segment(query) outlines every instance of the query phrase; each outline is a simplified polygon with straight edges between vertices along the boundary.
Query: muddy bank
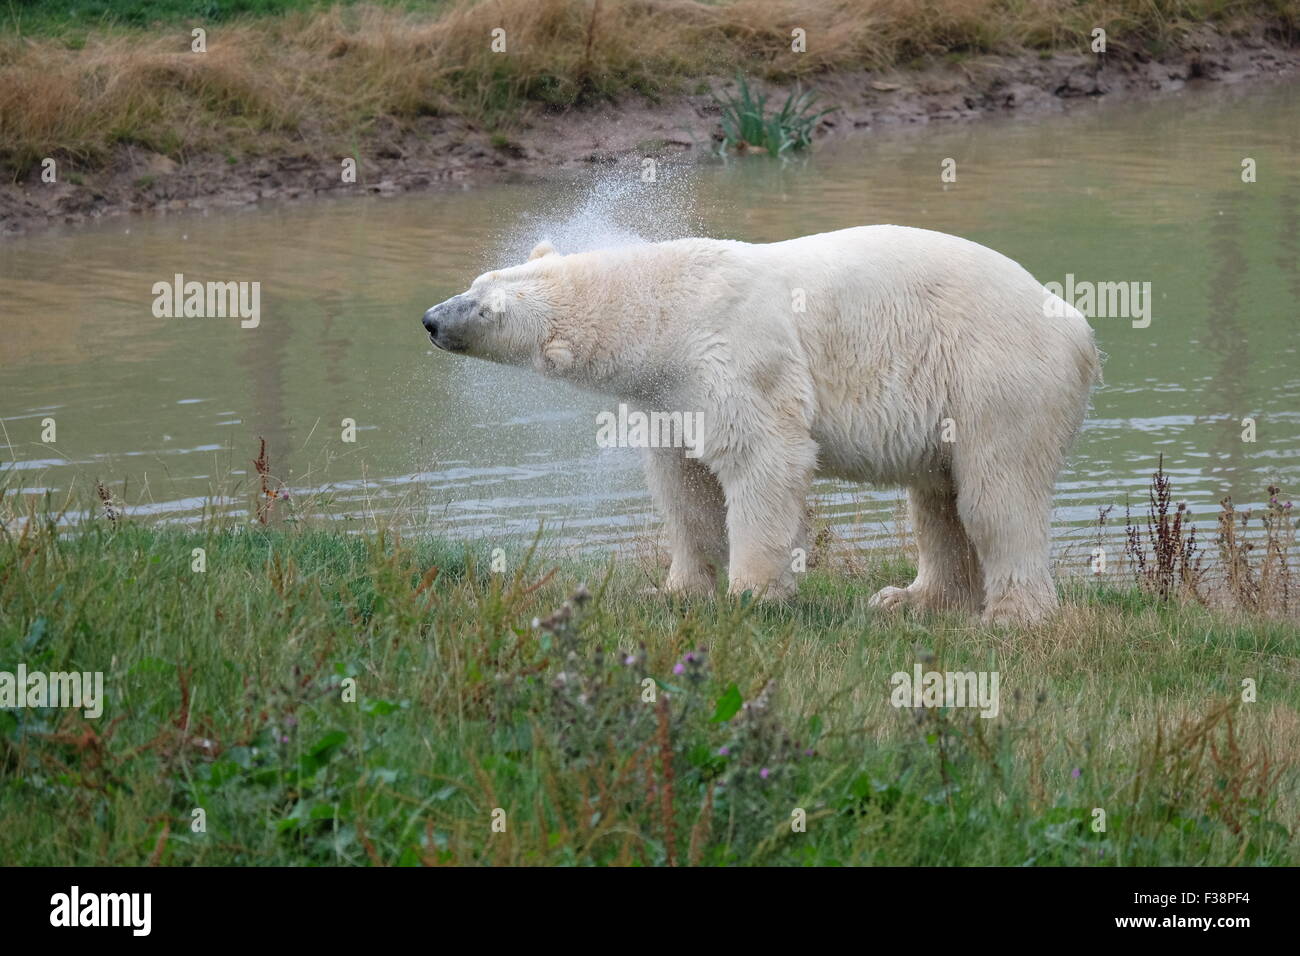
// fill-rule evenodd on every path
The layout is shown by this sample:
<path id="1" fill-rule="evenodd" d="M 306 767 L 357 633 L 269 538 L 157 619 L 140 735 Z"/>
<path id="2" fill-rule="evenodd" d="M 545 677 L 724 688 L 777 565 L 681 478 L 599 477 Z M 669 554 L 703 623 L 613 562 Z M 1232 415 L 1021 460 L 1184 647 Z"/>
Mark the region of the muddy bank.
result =
<path id="1" fill-rule="evenodd" d="M 42 183 L 38 169 L 27 181 L 0 185 L 0 233 L 14 235 L 55 224 L 73 224 L 129 213 L 156 214 L 355 193 L 394 195 L 415 190 L 454 188 L 597 163 L 616 163 L 650 155 L 689 161 L 714 155 L 719 135 L 719 112 L 713 93 L 728 87 L 730 80 L 716 79 L 696 84 L 694 93 L 653 102 L 629 98 L 617 104 L 560 113 L 531 112 L 509 134 L 492 134 L 465 120 L 429 116 L 413 129 L 374 136 L 357 162 L 356 182 L 344 182 L 340 156 L 280 155 L 233 163 L 221 155 L 196 156 L 183 163 L 139 148 L 120 147 L 107 167 L 94 173 L 62 174 L 58 183 Z M 964 122 L 995 114 L 1029 116 L 1233 84 L 1300 77 L 1300 48 L 1284 45 L 1259 33 L 1229 40 L 1208 27 L 1183 49 L 1158 60 L 1141 55 L 1041 54 L 949 60 L 910 70 L 825 74 L 814 81 L 822 106 L 839 106 L 818 129 L 818 140 L 933 123 Z"/>

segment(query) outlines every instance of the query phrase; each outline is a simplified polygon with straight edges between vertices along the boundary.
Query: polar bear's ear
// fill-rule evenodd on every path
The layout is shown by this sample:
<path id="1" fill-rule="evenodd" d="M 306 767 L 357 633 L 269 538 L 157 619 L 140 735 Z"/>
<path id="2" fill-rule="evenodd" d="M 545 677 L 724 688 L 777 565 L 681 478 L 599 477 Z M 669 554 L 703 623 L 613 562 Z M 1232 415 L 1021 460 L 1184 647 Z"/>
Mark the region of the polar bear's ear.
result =
<path id="1" fill-rule="evenodd" d="M 555 254 L 556 251 L 549 241 L 543 240 L 534 247 L 528 258 L 531 261 L 549 255 Z"/>

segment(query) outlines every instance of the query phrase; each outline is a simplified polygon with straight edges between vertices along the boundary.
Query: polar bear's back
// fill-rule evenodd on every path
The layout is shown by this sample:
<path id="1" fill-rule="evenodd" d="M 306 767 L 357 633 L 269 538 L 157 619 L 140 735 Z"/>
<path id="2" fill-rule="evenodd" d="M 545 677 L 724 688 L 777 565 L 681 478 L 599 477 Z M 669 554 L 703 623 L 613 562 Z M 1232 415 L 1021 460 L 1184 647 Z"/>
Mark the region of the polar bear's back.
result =
<path id="1" fill-rule="evenodd" d="M 835 269 L 846 292 L 850 288 L 868 304 L 908 302 L 916 319 L 951 317 L 984 324 L 1014 320 L 1018 323 L 1048 317 L 1043 308 L 1045 287 L 1013 259 L 975 242 L 936 231 L 892 225 L 855 227 L 761 246 L 797 272 Z M 1070 308 L 1072 325 L 1085 324 L 1082 316 Z"/>
<path id="2" fill-rule="evenodd" d="M 1091 329 L 1080 312 L 1056 300 L 1048 308 L 1050 293 L 1023 266 L 989 248 L 941 232 L 879 224 L 740 249 L 735 254 L 752 259 L 755 273 L 771 277 L 765 293 L 775 299 L 784 288 L 801 290 L 803 310 L 791 309 L 791 323 L 816 394 L 815 427 L 826 467 L 849 477 L 886 480 L 944 452 L 933 443 L 941 421 L 951 419 L 970 428 L 993 417 L 1009 423 L 1034 421 L 1051 431 L 1053 444 L 1067 442 L 1079 423 L 1100 367 Z"/>

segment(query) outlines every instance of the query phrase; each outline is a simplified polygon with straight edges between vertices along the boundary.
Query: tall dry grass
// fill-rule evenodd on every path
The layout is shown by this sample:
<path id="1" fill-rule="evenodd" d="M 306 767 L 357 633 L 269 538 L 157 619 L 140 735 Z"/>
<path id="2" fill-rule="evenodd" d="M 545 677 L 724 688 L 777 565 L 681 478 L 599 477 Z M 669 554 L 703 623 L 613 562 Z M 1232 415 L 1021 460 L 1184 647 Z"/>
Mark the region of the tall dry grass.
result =
<path id="1" fill-rule="evenodd" d="M 338 154 L 413 128 L 428 116 L 453 115 L 481 125 L 498 126 L 527 106 L 568 107 L 634 92 L 655 96 L 683 89 L 686 79 L 747 73 L 777 80 L 836 70 L 883 69 L 924 56 L 948 53 L 1008 53 L 1028 48 L 1085 51 L 1092 27 L 1104 26 L 1111 52 L 1174 47 L 1197 25 L 1211 20 L 1228 30 L 1261 22 L 1291 37 L 1300 21 L 1300 0 L 744 0 L 716 3 L 674 0 L 462 0 L 432 12 L 414 13 L 365 4 L 208 26 L 206 54 L 190 53 L 190 23 L 163 24 L 147 31 L 100 30 L 83 37 L 0 36 L 0 164 L 13 176 L 24 176 L 47 155 L 89 168 L 105 164 L 118 144 L 138 145 L 181 160 L 199 152 L 236 156 L 289 150 Z M 797 27 L 807 31 L 807 53 L 791 53 L 791 31 Z M 491 30 L 506 29 L 507 53 L 491 51 Z"/>

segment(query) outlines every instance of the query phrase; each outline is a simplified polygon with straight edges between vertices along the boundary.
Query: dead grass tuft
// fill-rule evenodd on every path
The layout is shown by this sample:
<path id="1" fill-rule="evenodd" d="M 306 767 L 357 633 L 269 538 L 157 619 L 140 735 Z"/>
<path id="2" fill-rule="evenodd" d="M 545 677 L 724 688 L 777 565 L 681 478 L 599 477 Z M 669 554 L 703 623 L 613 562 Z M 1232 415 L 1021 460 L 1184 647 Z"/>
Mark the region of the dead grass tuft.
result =
<path id="1" fill-rule="evenodd" d="M 635 92 L 653 97 L 680 90 L 685 79 L 748 74 L 779 81 L 838 70 L 877 70 L 940 54 L 1008 53 L 1029 48 L 1085 52 L 1092 27 L 1106 27 L 1112 54 L 1176 46 L 1207 21 L 1229 31 L 1235 24 L 1261 20 L 1288 37 L 1300 19 L 1300 0 L 1183 0 L 1173 4 L 1142 0 L 749 0 L 715 3 L 677 0 L 462 0 L 431 14 L 364 5 L 220 24 L 208 29 L 206 54 L 191 53 L 188 23 L 141 31 L 101 30 L 71 44 L 66 37 L 0 36 L 0 165 L 21 178 L 48 155 L 87 168 L 104 165 L 118 145 L 138 145 L 182 161 L 190 153 L 260 154 L 294 149 L 321 155 L 350 155 L 356 144 L 435 116 L 453 116 L 488 128 L 508 122 L 526 108 L 570 108 Z M 807 52 L 791 52 L 791 32 L 806 30 Z M 492 30 L 505 29 L 506 53 L 491 50 Z"/>

